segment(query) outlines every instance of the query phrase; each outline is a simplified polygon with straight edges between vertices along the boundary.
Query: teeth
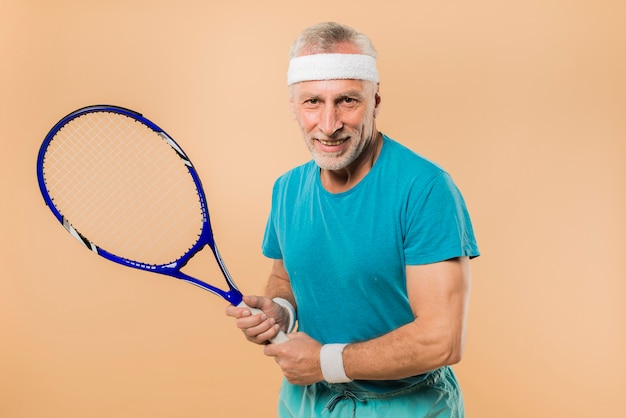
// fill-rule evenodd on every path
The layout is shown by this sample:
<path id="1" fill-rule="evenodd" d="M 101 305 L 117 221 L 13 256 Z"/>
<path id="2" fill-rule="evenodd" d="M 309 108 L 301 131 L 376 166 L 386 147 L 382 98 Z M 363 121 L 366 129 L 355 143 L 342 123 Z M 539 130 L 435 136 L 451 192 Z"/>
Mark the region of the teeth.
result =
<path id="1" fill-rule="evenodd" d="M 334 146 L 339 145 L 345 141 L 343 140 L 332 141 L 324 140 L 320 140 L 320 144 L 321 143 L 326 146 Z"/>

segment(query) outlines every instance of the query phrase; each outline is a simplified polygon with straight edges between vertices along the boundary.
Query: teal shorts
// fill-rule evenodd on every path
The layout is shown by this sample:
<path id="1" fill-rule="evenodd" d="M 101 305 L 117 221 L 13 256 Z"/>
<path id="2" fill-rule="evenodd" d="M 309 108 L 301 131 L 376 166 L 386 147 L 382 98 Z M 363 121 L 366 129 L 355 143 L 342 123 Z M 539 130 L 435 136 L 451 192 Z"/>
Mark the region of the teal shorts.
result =
<path id="1" fill-rule="evenodd" d="M 388 417 L 397 418 L 461 418 L 465 417 L 463 398 L 456 377 L 450 367 L 443 367 L 431 373 L 424 381 L 410 387 L 394 392 L 383 394 L 368 392 L 340 392 L 335 390 L 332 385 L 322 382 L 313 385 L 303 386 L 293 385 L 284 380 L 279 399 L 278 414 L 279 418 L 299 418 L 304 417 L 341 418 L 345 417 L 372 418 Z"/>

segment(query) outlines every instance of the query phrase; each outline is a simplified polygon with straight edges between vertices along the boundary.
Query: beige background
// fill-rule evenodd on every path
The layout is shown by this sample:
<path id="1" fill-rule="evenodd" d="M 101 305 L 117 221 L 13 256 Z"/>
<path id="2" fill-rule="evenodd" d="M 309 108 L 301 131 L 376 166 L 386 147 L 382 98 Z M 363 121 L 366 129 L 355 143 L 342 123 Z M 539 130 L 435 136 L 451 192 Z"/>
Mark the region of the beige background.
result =
<path id="1" fill-rule="evenodd" d="M 626 310 L 625 306 L 626 198 L 626 3 L 620 0 L 334 1 L 156 1 L 0 0 L 1 245 L 0 316 L 0 418 L 48 417 L 272 417 L 281 375 L 273 362 L 244 340 L 224 313 L 224 302 L 193 286 L 118 266 L 93 256 L 71 239 L 47 212 L 36 186 L 35 159 L 40 142 L 56 120 L 80 106 L 108 102 L 138 110 L 165 128 L 191 155 L 206 185 L 218 243 L 233 275 L 245 292 L 260 292 L 270 266 L 259 250 L 273 179 L 285 170 L 309 158 L 288 111 L 285 81 L 287 48 L 301 29 L 320 20 L 338 20 L 367 32 L 379 49 L 383 104 L 378 126 L 386 133 L 446 167 L 462 189 L 470 209 L 483 255 L 473 262 L 474 282 L 466 357 L 456 369 L 464 389 L 469 417 L 590 417 L 626 415 Z"/>

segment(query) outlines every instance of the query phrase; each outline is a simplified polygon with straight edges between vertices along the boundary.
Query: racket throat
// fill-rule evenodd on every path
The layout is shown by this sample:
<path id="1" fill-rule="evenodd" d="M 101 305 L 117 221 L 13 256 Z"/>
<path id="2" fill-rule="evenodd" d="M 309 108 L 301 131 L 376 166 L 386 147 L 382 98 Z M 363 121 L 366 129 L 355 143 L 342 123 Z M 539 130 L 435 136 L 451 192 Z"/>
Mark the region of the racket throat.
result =
<path id="1" fill-rule="evenodd" d="M 194 285 L 221 297 L 227 301 L 235 306 L 239 305 L 242 301 L 243 297 L 240 291 L 236 288 L 232 288 L 227 291 L 211 285 L 186 274 L 179 270 L 177 271 L 173 271 L 168 275 L 170 275 Z"/>
<path id="2" fill-rule="evenodd" d="M 221 297 L 236 307 L 242 300 L 242 295 L 233 281 L 211 237 L 210 244 L 201 245 L 197 248 L 192 249 L 186 257 L 166 267 L 170 270 L 167 274 L 173 276 L 210 292 Z M 212 251 L 204 251 L 209 247 Z M 204 278 L 210 278 L 206 281 Z"/>

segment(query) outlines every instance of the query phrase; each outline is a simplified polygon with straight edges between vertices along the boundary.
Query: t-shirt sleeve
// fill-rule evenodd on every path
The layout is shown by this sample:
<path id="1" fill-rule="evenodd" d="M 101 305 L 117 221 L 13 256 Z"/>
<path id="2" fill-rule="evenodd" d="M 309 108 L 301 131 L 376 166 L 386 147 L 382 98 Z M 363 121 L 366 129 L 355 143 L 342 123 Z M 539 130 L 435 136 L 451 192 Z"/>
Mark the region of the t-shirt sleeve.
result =
<path id="1" fill-rule="evenodd" d="M 477 257 L 479 252 L 469 214 L 463 197 L 451 178 L 447 173 L 442 171 L 429 182 L 420 190 L 412 190 L 407 201 L 405 224 L 404 250 L 407 265 L 415 265 L 428 264 L 462 256 Z"/>

